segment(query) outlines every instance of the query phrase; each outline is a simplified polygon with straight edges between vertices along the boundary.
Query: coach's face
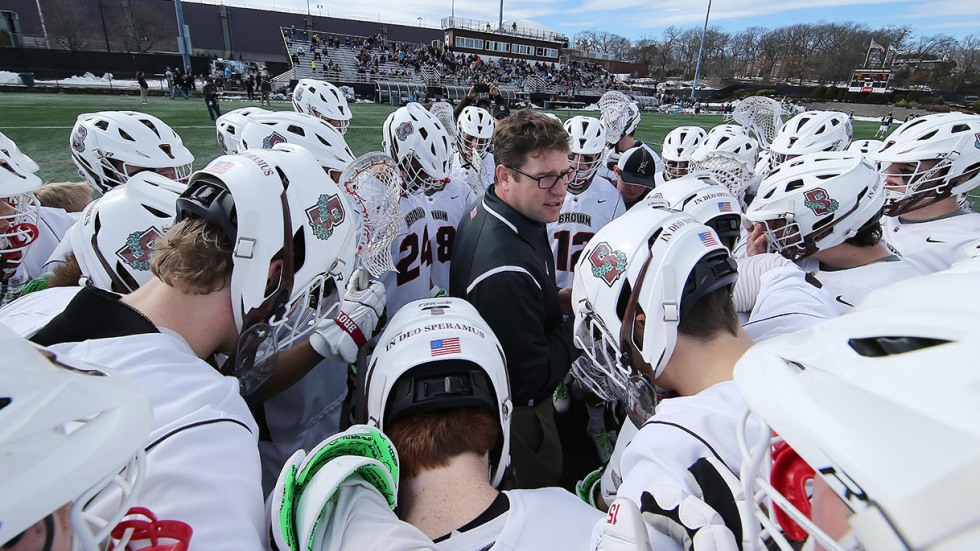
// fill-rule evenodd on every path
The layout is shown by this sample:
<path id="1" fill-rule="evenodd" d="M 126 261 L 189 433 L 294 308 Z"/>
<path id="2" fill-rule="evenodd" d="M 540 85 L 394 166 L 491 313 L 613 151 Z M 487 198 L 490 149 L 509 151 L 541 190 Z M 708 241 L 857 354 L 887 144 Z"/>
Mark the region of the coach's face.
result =
<path id="1" fill-rule="evenodd" d="M 541 151 L 534 156 L 529 154 L 522 167 L 507 167 L 503 165 L 496 165 L 496 190 L 499 197 L 510 206 L 531 220 L 542 223 L 549 223 L 557 221 L 566 195 L 570 171 L 567 151 L 560 149 Z M 541 189 L 550 185 L 550 189 Z"/>

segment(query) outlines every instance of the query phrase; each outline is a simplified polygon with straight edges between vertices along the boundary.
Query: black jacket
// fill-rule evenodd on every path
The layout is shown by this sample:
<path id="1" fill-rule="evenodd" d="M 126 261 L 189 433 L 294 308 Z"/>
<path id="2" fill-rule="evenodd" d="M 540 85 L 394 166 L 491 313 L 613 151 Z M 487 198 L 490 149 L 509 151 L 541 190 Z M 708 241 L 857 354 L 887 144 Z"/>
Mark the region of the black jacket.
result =
<path id="1" fill-rule="evenodd" d="M 549 397 L 577 354 L 572 342 L 572 319 L 564 321 L 559 306 L 554 264 L 545 225 L 528 219 L 505 203 L 495 193 L 495 186 L 491 186 L 482 198 L 460 223 L 453 246 L 450 273 L 450 295 L 468 300 L 478 310 L 500 341 L 506 356 L 512 396 L 515 406 L 533 405 Z"/>

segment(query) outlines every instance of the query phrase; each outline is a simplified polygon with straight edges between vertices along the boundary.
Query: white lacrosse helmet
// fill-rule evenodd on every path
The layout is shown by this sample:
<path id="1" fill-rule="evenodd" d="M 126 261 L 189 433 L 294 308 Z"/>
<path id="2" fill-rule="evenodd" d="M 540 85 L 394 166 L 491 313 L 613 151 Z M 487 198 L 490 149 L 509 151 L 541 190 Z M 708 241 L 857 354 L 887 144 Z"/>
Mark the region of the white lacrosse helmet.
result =
<path id="1" fill-rule="evenodd" d="M 937 274 L 915 279 L 915 291 L 882 303 L 862 304 L 849 313 L 800 332 L 764 341 L 746 352 L 735 367 L 734 381 L 753 414 L 779 435 L 771 440 L 768 429 L 759 441 L 747 443 L 743 426 L 737 433 L 743 456 L 741 478 L 747 499 L 743 517 L 759 520 L 783 551 L 793 549 L 767 512 L 777 503 L 783 514 L 783 530 L 797 541 L 809 535 L 827 550 L 860 549 L 971 549 L 980 545 L 980 515 L 975 505 L 980 479 L 972 474 L 980 470 L 980 428 L 975 421 L 980 413 L 980 374 L 973 359 L 980 339 L 975 321 L 980 311 L 976 299 L 963 304 L 962 297 L 978 297 L 975 274 Z M 843 538 L 810 521 L 810 479 L 818 475 L 846 506 L 850 531 Z M 772 448 L 781 440 L 793 448 L 787 462 L 778 454 L 770 475 L 767 471 Z M 922 387 L 922 366 L 930 367 L 930 385 Z M 910 306 L 905 299 L 918 297 L 918 304 Z"/>
<path id="2" fill-rule="evenodd" d="M 490 481 L 495 487 L 499 484 L 509 463 L 510 430 L 513 411 L 504 351 L 493 332 L 472 305 L 462 299 L 446 297 L 411 302 L 400 309 L 391 320 L 379 339 L 365 378 L 365 422 L 383 431 L 397 418 L 420 412 L 460 407 L 481 407 L 489 409 L 499 420 L 503 439 L 491 453 Z"/>
<path id="3" fill-rule="evenodd" d="M 69 517 L 74 534 L 73 548 L 94 551 L 103 548 L 103 541 L 136 500 L 145 474 L 145 455 L 142 449 L 153 425 L 153 414 L 147 397 L 135 384 L 115 372 L 55 354 L 30 344 L 0 324 L 0 347 L 4 355 L 4 367 L 0 371 L 0 491 L 5 496 L 0 503 L 0 545 L 4 546 L 28 528 L 68 503 L 74 501 Z M 94 514 L 91 505 L 94 497 L 100 515 Z"/>
<path id="4" fill-rule="evenodd" d="M 268 113 L 271 111 L 257 107 L 246 107 L 233 110 L 217 118 L 216 125 L 217 141 L 225 154 L 232 154 L 237 151 L 243 130 L 248 122 L 250 116 L 258 114 Z"/>
<path id="5" fill-rule="evenodd" d="M 595 117 L 585 116 L 574 116 L 564 123 L 564 128 L 569 135 L 569 158 L 575 170 L 566 186 L 573 192 L 579 192 L 587 188 L 601 164 L 605 147 L 605 128 L 601 121 Z"/>
<path id="6" fill-rule="evenodd" d="M 329 82 L 312 79 L 300 79 L 293 92 L 292 99 L 293 107 L 296 112 L 303 113 L 322 119 L 335 127 L 342 134 L 346 134 L 352 117 L 346 98 L 339 88 Z"/>
<path id="7" fill-rule="evenodd" d="M 980 184 L 977 172 L 980 168 L 980 137 L 980 116 L 960 113 L 946 113 L 920 117 L 902 125 L 888 137 L 879 150 L 871 155 L 871 160 L 876 163 L 884 178 L 902 179 L 903 184 L 891 185 L 886 179 L 886 216 L 896 216 L 929 205 L 950 196 L 968 192 Z"/>
<path id="8" fill-rule="evenodd" d="M 178 181 L 187 181 L 194 157 L 183 144 L 181 138 L 165 123 L 156 117 L 143 113 L 128 111 L 104 111 L 79 115 L 72 130 L 69 150 L 81 176 L 98 191 L 103 193 L 116 186 L 124 184 L 134 172 L 146 170 L 155 171 Z"/>
<path id="9" fill-rule="evenodd" d="M 850 145 L 853 132 L 849 117 L 845 113 L 828 111 L 808 111 L 794 116 L 784 124 L 773 140 L 771 147 L 772 156 L 770 160 L 774 167 L 783 162 L 788 158 L 804 154 L 829 151 L 844 151 Z"/>
<path id="10" fill-rule="evenodd" d="M 413 102 L 398 109 L 389 115 L 383 125 L 383 150 L 396 160 L 403 174 L 403 179 L 409 192 L 442 189 L 449 181 L 452 150 L 446 130 L 440 121 L 420 104 Z"/>
<path id="11" fill-rule="evenodd" d="M 709 133 L 699 147 L 691 154 L 691 163 L 704 160 L 707 156 L 717 152 L 725 152 L 735 154 L 750 168 L 754 168 L 757 161 L 759 150 L 758 142 L 746 134 L 719 132 Z"/>
<path id="12" fill-rule="evenodd" d="M 0 283 L 6 283 L 6 276 L 12 275 L 21 263 L 28 248 L 37 238 L 39 234 L 37 226 L 39 203 L 33 192 L 42 185 L 40 178 L 15 161 L 6 151 L 0 151 Z"/>
<path id="13" fill-rule="evenodd" d="M 576 370 L 575 376 L 594 393 L 608 401 L 618 400 L 626 404 L 628 379 L 634 373 L 628 358 L 624 356 L 621 340 L 626 303 L 637 283 L 642 268 L 650 253 L 650 241 L 660 234 L 665 226 L 682 220 L 686 223 L 694 223 L 687 215 L 667 210 L 663 200 L 647 197 L 619 217 L 600 228 L 586 246 L 576 265 L 572 293 L 572 306 L 574 317 L 574 343 L 590 359 L 590 365 L 577 367 L 590 367 L 592 371 Z"/>
<path id="14" fill-rule="evenodd" d="M 665 137 L 662 149 L 662 157 L 665 167 L 664 178 L 668 180 L 682 176 L 688 173 L 689 169 L 688 165 L 694 152 L 705 140 L 707 133 L 703 128 L 695 126 L 681 126 L 670 131 Z"/>
<path id="15" fill-rule="evenodd" d="M 150 258 L 156 241 L 174 222 L 177 198 L 188 186 L 152 172 L 144 172 L 131 177 L 126 185 L 114 189 L 87 205 L 80 215 L 78 222 L 69 230 L 71 247 L 85 280 L 96 287 L 120 293 L 130 293 L 153 278 L 150 268 Z"/>
<path id="16" fill-rule="evenodd" d="M 322 169 L 311 153 L 300 146 L 281 144 L 271 150 L 254 149 L 219 157 L 193 175 L 187 189 L 177 201 L 177 221 L 190 217 L 202 218 L 222 228 L 234 247 L 234 264 L 230 285 L 236 326 L 241 334 L 256 325 L 267 324 L 274 330 L 278 347 L 283 349 L 308 336 L 318 321 L 338 315 L 344 288 L 353 268 L 357 236 L 354 215 L 344 194 L 337 185 L 322 175 Z M 283 260 L 282 276 L 272 289 L 268 282 L 271 264 L 276 260 Z"/>
<path id="17" fill-rule="evenodd" d="M 707 134 L 709 138 L 713 136 L 721 134 L 734 135 L 743 135 L 750 138 L 750 132 L 748 128 L 739 124 L 730 124 L 725 124 L 717 125 L 708 130 Z"/>
<path id="18" fill-rule="evenodd" d="M 491 150 L 494 127 L 494 120 L 492 116 L 487 110 L 473 106 L 466 106 L 456 122 L 456 146 L 462 160 L 474 166 L 480 164 L 482 160 Z"/>
<path id="19" fill-rule="evenodd" d="M 878 222 L 885 199 L 883 181 L 858 152 L 841 151 L 809 154 L 788 160 L 775 169 L 760 185 L 758 193 L 745 215 L 751 222 L 764 224 L 770 250 L 795 261 L 840 244 L 854 236 L 867 225 Z"/>
<path id="20" fill-rule="evenodd" d="M 659 186 L 654 190 L 654 196 L 662 198 L 671 209 L 684 212 L 699 222 L 713 229 L 727 248 L 732 250 L 741 233 L 742 213 L 738 198 L 733 195 L 728 187 L 716 181 L 710 173 L 693 172 L 685 176 L 672 180 L 669 185 Z"/>
<path id="21" fill-rule="evenodd" d="M 6 155 L 14 162 L 19 165 L 28 172 L 35 173 L 40 169 L 37 163 L 20 151 L 15 142 L 1 132 L 0 133 L 0 152 Z"/>
<path id="22" fill-rule="evenodd" d="M 677 329 L 680 319 L 704 296 L 718 289 L 733 287 L 738 275 L 735 262 L 713 230 L 685 214 L 681 218 L 663 227 L 663 231 L 651 240 L 649 255 L 624 311 L 623 333 L 621 339 L 624 354 L 632 358 L 632 363 L 644 374 L 649 382 L 654 383 L 664 370 L 673 353 L 677 338 Z M 634 332 L 637 328 L 636 315 L 645 313 L 646 321 L 642 335 Z"/>
<path id="23" fill-rule="evenodd" d="M 868 158 L 878 150 L 882 146 L 884 142 L 880 140 L 870 139 L 863 140 L 854 140 L 847 149 L 849 151 L 855 151 L 859 152 L 867 158 Z"/>
<path id="24" fill-rule="evenodd" d="M 601 96 L 599 101 L 600 117 L 606 130 L 606 142 L 611 145 L 618 142 L 624 137 L 631 134 L 636 130 L 641 118 L 640 110 L 631 98 L 618 91 L 608 91 Z"/>
<path id="25" fill-rule="evenodd" d="M 339 182 L 341 173 L 354 160 L 354 156 L 343 136 L 335 127 L 322 119 L 302 113 L 280 111 L 250 116 L 242 132 L 239 150 L 254 149 L 270 149 L 281 142 L 302 146 L 312 153 L 324 170 L 335 183 Z"/>

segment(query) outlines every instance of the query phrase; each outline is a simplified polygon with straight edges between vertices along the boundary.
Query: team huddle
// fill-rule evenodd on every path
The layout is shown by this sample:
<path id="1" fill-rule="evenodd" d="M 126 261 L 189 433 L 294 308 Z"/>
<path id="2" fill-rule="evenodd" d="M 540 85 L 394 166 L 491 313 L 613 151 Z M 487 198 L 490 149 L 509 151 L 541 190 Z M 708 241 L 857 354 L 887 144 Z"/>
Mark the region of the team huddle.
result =
<path id="1" fill-rule="evenodd" d="M 217 141 L 225 153 L 193 172 L 194 157 L 167 123 L 143 112 L 109 111 L 79 115 L 69 137 L 69 153 L 90 191 L 72 205 L 48 200 L 34 161 L 0 133 L 0 336 L 7 359 L 0 370 L 0 545 L 10 550 L 488 549 L 693 550 L 974 548 L 980 541 L 974 497 L 979 490 L 980 432 L 975 425 L 980 377 L 969 365 L 980 341 L 980 214 L 972 212 L 966 195 L 980 184 L 980 116 L 949 112 L 913 119 L 880 140 L 854 141 L 847 114 L 809 110 L 783 121 L 776 102 L 750 97 L 724 125 L 676 127 L 657 151 L 637 134 L 642 112 L 620 91 L 602 95 L 599 118 L 494 109 L 473 91 L 458 105 L 409 103 L 391 112 L 381 128 L 381 150 L 355 158 L 344 137 L 353 115 L 342 93 L 329 82 L 303 79 L 293 91 L 293 112 L 244 107 L 217 118 Z M 594 468 L 566 490 L 570 455 Z M 584 427 L 557 422 L 572 406 L 583 411 Z"/>

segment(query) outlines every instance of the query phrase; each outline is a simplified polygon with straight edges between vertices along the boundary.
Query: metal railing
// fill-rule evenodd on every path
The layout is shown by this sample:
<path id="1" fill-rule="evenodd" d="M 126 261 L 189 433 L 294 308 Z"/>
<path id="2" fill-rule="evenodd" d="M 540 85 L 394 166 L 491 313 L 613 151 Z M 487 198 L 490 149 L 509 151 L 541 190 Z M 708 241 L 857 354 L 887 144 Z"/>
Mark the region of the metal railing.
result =
<path id="1" fill-rule="evenodd" d="M 556 42 L 566 42 L 568 37 L 560 33 L 516 26 L 516 22 L 509 27 L 505 25 L 504 28 L 497 28 L 497 25 L 487 21 L 464 18 L 452 17 L 446 17 L 441 20 L 441 25 L 444 30 L 453 28 L 496 33 L 507 35 L 523 37 Z"/>

